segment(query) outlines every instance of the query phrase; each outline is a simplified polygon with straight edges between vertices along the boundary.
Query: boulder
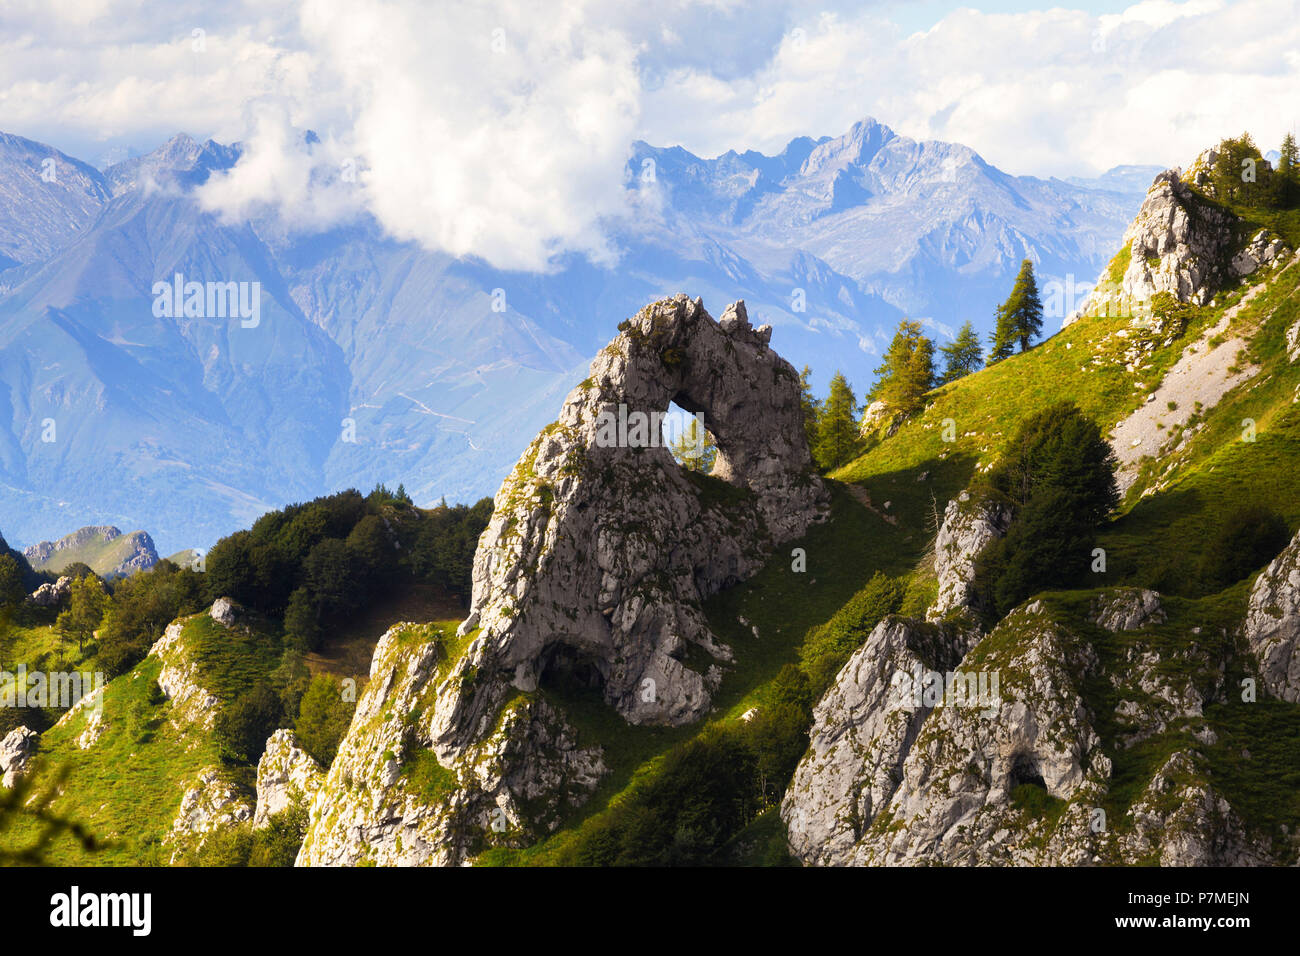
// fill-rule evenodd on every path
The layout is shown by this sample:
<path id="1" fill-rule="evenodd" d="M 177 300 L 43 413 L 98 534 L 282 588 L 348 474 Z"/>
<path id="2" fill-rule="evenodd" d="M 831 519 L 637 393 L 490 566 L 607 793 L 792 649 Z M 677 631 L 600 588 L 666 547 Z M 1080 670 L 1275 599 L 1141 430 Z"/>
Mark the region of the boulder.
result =
<path id="1" fill-rule="evenodd" d="M 253 818 L 254 829 L 265 827 L 272 816 L 285 810 L 297 798 L 309 805 L 325 780 L 325 773 L 317 761 L 301 748 L 293 731 L 280 728 L 268 739 L 265 750 L 258 763 L 256 783 L 256 806 Z"/>
<path id="2" fill-rule="evenodd" d="M 238 606 L 228 597 L 219 597 L 213 603 L 210 609 L 209 614 L 214 621 L 228 627 L 236 623 L 239 610 Z"/>
<path id="3" fill-rule="evenodd" d="M 956 611 L 968 608 L 972 605 L 975 562 L 982 551 L 993 541 L 1004 535 L 1010 523 L 1010 510 L 1004 506 L 987 500 L 974 498 L 969 491 L 964 491 L 946 505 L 943 522 L 936 537 L 934 552 L 934 567 L 938 582 L 938 596 L 935 604 L 927 610 L 927 620 L 939 621 Z"/>
<path id="4" fill-rule="evenodd" d="M 1167 619 L 1158 594 L 1152 590 L 1137 588 L 1117 588 L 1098 599 L 1093 610 L 1093 620 L 1101 627 L 1113 632 L 1137 630 L 1149 624 L 1161 624 Z"/>
<path id="5" fill-rule="evenodd" d="M 14 729 L 0 741 L 0 785 L 11 790 L 18 779 L 26 774 L 30 767 L 30 763 L 36 752 L 41 737 L 38 733 L 24 726 L 19 726 Z"/>

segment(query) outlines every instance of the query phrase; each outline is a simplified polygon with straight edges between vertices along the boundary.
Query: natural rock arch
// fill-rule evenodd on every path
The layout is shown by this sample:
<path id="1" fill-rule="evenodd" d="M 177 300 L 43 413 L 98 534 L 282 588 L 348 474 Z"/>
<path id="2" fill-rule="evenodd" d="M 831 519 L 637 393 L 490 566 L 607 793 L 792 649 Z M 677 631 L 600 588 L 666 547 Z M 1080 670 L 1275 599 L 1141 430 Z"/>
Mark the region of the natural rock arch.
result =
<path id="1" fill-rule="evenodd" d="M 796 538 L 827 514 L 828 494 L 813 468 L 805 437 L 798 374 L 768 346 L 772 329 L 751 327 L 742 301 L 732 304 L 716 322 L 699 301 L 682 295 L 654 303 L 620 326 L 620 334 L 592 363 L 590 376 L 569 394 L 558 420 L 536 437 L 496 496 L 494 514 L 476 552 L 472 609 L 460 632 L 478 632 L 439 694 L 431 729 L 437 751 L 447 760 L 491 730 L 497 713 L 510 694 L 532 691 L 556 653 L 573 653 L 601 673 L 605 699 L 632 723 L 681 724 L 703 716 L 732 651 L 712 634 L 699 606 L 704 597 L 759 570 L 777 544 Z M 633 417 L 665 412 L 670 402 L 702 415 L 720 450 L 711 479 L 678 469 L 652 420 L 638 432 Z"/>

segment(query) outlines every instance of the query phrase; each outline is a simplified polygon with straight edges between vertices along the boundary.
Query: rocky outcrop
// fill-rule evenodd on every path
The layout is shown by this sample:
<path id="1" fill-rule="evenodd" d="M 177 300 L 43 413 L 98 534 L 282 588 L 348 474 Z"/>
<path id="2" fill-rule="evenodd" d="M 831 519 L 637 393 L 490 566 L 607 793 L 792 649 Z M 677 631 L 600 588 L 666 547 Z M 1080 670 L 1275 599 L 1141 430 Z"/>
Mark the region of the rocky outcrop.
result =
<path id="1" fill-rule="evenodd" d="M 943 522 L 936 537 L 934 552 L 934 568 L 938 582 L 938 596 L 936 602 L 927 612 L 927 619 L 933 621 L 942 620 L 950 614 L 971 606 L 975 563 L 980 553 L 993 541 L 1005 534 L 1010 521 L 1010 510 L 1004 506 L 985 499 L 974 499 L 969 491 L 963 491 L 957 498 L 950 501 L 945 509 Z"/>
<path id="2" fill-rule="evenodd" d="M 58 571 L 75 562 L 83 562 L 102 577 L 124 576 L 153 567 L 159 561 L 152 538 L 145 531 L 136 531 L 124 535 L 120 529 L 110 526 L 88 526 L 71 533 L 56 541 L 43 541 L 24 549 L 23 554 L 34 569 Z"/>
<path id="3" fill-rule="evenodd" d="M 1212 780 L 1200 745 L 1216 742 L 1203 717 L 1206 702 L 1227 700 L 1218 642 L 1202 642 L 1195 631 L 1174 650 L 1143 630 L 1161 619 L 1159 596 L 1136 588 L 1100 595 L 1093 608 L 1094 619 L 1127 631 L 1121 661 L 1104 664 L 1083 630 L 1038 600 L 1016 609 L 986 636 L 895 618 L 884 620 L 850 660 L 815 710 L 810 746 L 781 805 L 792 852 L 807 864 L 826 865 L 1076 865 L 1101 864 L 1228 865 L 1280 861 L 1267 844 L 1252 836 Z M 1121 819 L 1107 819 L 1105 807 L 1114 805 L 1112 773 L 1116 756 L 1157 732 L 1188 744 L 1151 768 Z M 1118 734 L 1106 728 L 1117 697 Z"/>
<path id="4" fill-rule="evenodd" d="M 715 322 L 698 301 L 679 296 L 653 304 L 620 326 L 621 333 L 591 364 L 590 377 L 570 393 L 558 421 L 539 435 L 496 496 L 494 514 L 475 555 L 472 611 L 462 629 L 479 629 L 436 713 L 435 732 L 439 753 L 448 758 L 485 732 L 507 695 L 534 689 L 549 670 L 562 668 L 601 688 L 611 706 L 633 723 L 682 724 L 703 716 L 730 652 L 711 632 L 699 607 L 703 598 L 758 571 L 776 545 L 798 536 L 827 513 L 828 493 L 814 473 L 804 434 L 798 374 L 767 345 L 771 329 L 750 327 L 743 303 L 735 303 Z M 692 476 L 679 468 L 661 441 L 655 417 L 672 403 L 703 417 L 720 450 L 711 477 Z"/>
<path id="5" fill-rule="evenodd" d="M 1169 292 L 1181 301 L 1204 306 L 1218 290 L 1264 267 L 1277 265 L 1291 255 L 1282 241 L 1266 233 L 1258 233 L 1239 249 L 1238 218 L 1227 210 L 1207 200 L 1181 178 L 1179 171 L 1173 168 L 1157 175 L 1138 214 L 1122 239 L 1129 252 L 1129 261 L 1121 282 L 1122 293 L 1133 300 L 1150 301 L 1158 292 Z"/>
<path id="6" fill-rule="evenodd" d="M 1297 643 L 1300 639 L 1300 533 L 1267 567 L 1256 580 L 1251 592 L 1243 628 L 1245 639 L 1257 663 L 1263 684 L 1270 694 L 1291 702 L 1300 702 L 1300 655 L 1297 651 Z"/>
<path id="7" fill-rule="evenodd" d="M 178 726 L 192 725 L 207 730 L 213 729 L 221 700 L 201 684 L 197 667 L 189 653 L 184 638 L 184 631 L 189 618 L 178 620 L 167 626 L 163 635 L 150 649 L 150 655 L 158 658 L 162 664 L 157 681 L 160 689 L 173 703 L 171 718 Z M 233 620 L 234 606 L 228 599 L 218 598 L 208 613 L 220 623 L 225 619 Z"/>
<path id="8" fill-rule="evenodd" d="M 246 791 L 225 777 L 218 768 L 209 767 L 200 772 L 194 784 L 185 791 L 176 817 L 170 830 L 163 840 L 164 845 L 174 847 L 170 862 L 176 862 L 186 851 L 199 849 L 209 833 L 249 820 L 253 816 L 254 806 Z"/>
<path id="9" fill-rule="evenodd" d="M 916 670 L 949 670 L 963 657 L 968 642 L 953 630 L 896 617 L 881 621 L 841 671 L 834 684 L 814 709 L 814 725 L 808 750 L 783 801 L 781 814 L 787 825 L 792 852 L 807 863 L 825 864 L 851 861 L 866 825 L 887 806 L 896 792 L 904 760 L 928 711 L 900 704 L 898 674 L 910 679 Z"/>
<path id="10" fill-rule="evenodd" d="M 15 728 L 0 741 L 0 786 L 11 790 L 19 778 L 25 775 L 36 752 L 41 737 L 38 733 L 23 725 Z"/>
<path id="11" fill-rule="evenodd" d="M 680 296 L 654 303 L 620 326 L 620 334 L 591 364 L 590 377 L 570 393 L 558 420 L 535 439 L 496 496 L 492 518 L 475 555 L 471 612 L 454 637 L 412 624 L 395 627 L 380 641 L 356 715 L 312 807 L 308 832 L 298 859 L 300 865 L 458 864 L 492 846 L 521 846 L 550 832 L 592 793 L 606 769 L 600 749 L 583 745 L 565 717 L 538 692 L 547 682 L 599 690 L 607 703 L 629 722 L 672 725 L 704 715 L 732 651 L 712 634 L 701 608 L 704 598 L 757 572 L 779 544 L 797 537 L 828 514 L 829 494 L 816 475 L 806 443 L 798 374 L 768 346 L 771 329 L 751 327 L 743 303 L 734 304 L 715 322 L 699 301 Z M 685 472 L 663 445 L 659 418 L 671 402 L 698 416 L 718 445 L 718 457 L 710 476 Z"/>
<path id="12" fill-rule="evenodd" d="M 1118 588 L 1102 595 L 1095 604 L 1093 611 L 1093 620 L 1099 626 L 1113 632 L 1137 630 L 1149 624 L 1161 624 L 1167 619 L 1158 594 L 1153 590 L 1137 588 Z"/>
<path id="13" fill-rule="evenodd" d="M 311 803 L 309 827 L 296 865 L 455 865 L 492 845 L 524 845 L 554 830 L 564 814 L 585 801 L 605 770 L 599 749 L 579 747 L 574 732 L 556 711 L 535 695 L 520 693 L 503 706 L 495 724 L 483 740 L 452 760 L 441 760 L 432 748 L 431 718 L 434 704 L 454 681 L 473 680 L 472 675 L 449 675 L 448 649 L 452 636 L 415 624 L 400 624 L 386 632 L 376 649 L 368 683 L 326 779 Z"/>
<path id="14" fill-rule="evenodd" d="M 258 764 L 256 782 L 256 805 L 253 817 L 254 829 L 265 827 L 272 816 L 285 810 L 298 799 L 308 806 L 325 780 L 325 773 L 318 762 L 301 748 L 293 731 L 279 728 L 268 740 Z"/>
<path id="15" fill-rule="evenodd" d="M 884 401 L 879 400 L 869 403 L 864 410 L 860 427 L 860 434 L 862 438 L 881 437 L 890 437 L 895 434 L 906 418 L 904 413 L 894 410 Z"/>
<path id="16" fill-rule="evenodd" d="M 27 597 L 27 601 L 38 607 L 54 607 L 59 605 L 71 594 L 71 578 L 64 576 L 60 576 L 55 583 L 47 582 L 41 585 Z"/>

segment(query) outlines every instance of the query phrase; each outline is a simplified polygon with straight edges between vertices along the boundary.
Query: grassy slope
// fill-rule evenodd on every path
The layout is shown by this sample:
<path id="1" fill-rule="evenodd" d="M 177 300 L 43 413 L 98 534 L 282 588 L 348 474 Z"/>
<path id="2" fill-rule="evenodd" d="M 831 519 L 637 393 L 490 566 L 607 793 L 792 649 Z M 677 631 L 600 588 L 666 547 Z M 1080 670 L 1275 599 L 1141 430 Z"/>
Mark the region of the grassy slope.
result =
<path id="1" fill-rule="evenodd" d="M 75 742 L 85 728 L 86 713 L 78 714 L 61 727 L 50 729 L 42 738 L 35 779 L 38 791 L 66 778 L 50 808 L 55 814 L 83 823 L 106 847 L 90 854 L 69 836 L 57 839 L 47 853 L 47 862 L 56 865 L 133 865 L 162 862 L 155 846 L 171 826 L 185 789 L 203 767 L 219 764 L 216 747 L 209 735 L 179 731 L 168 718 L 170 702 L 156 702 L 152 692 L 161 664 L 152 656 L 132 671 L 113 680 L 106 688 L 102 716 L 108 727 L 96 744 L 82 751 Z M 10 846 L 26 846 L 37 837 L 30 822 L 22 819 L 3 837 Z"/>
<path id="2" fill-rule="evenodd" d="M 931 393 L 928 408 L 832 477 L 859 486 L 877 513 L 868 512 L 837 488 L 833 522 L 808 535 L 809 574 L 792 575 L 787 554 L 781 554 L 756 578 L 714 598 L 706 609 L 714 629 L 737 651 L 737 663 L 718 692 L 716 720 L 734 720 L 749 707 L 762 704 L 772 677 L 817 626 L 827 621 L 877 570 L 908 579 L 909 593 L 903 613 L 922 614 L 932 594 L 932 574 L 923 558 L 934 534 L 936 513 L 968 483 L 978 468 L 991 465 L 1023 416 L 1049 402 L 1069 397 L 1108 429 L 1141 404 L 1189 342 L 1241 299 L 1246 287 L 1218 296 L 1214 306 L 1198 310 L 1179 339 L 1159 343 L 1135 362 L 1129 317 L 1089 315 L 1030 351 Z M 1298 379 L 1285 362 L 1282 335 L 1295 317 L 1298 268 L 1249 305 L 1234 322 L 1233 329 L 1260 329 L 1255 349 L 1266 370 L 1207 414 L 1205 428 L 1189 443 L 1160 493 L 1140 498 L 1141 485 L 1101 541 L 1114 556 L 1105 584 L 1142 582 L 1158 572 L 1171 549 L 1194 554 L 1194 541 L 1228 506 L 1244 499 L 1272 500 L 1294 527 L 1300 522 L 1300 452 L 1289 399 Z M 595 698 L 558 700 L 578 726 L 582 738 L 604 744 L 614 771 L 593 800 L 557 835 L 526 851 L 490 851 L 479 862 L 541 864 L 554 861 L 577 833 L 655 774 L 665 752 L 705 728 L 629 728 Z M 1181 727 L 1119 757 L 1114 811 L 1120 815 L 1160 760 L 1189 737 Z M 1171 641 L 1181 640 L 1193 621 L 1226 625 L 1239 619 L 1246 589 L 1240 584 L 1224 594 L 1194 601 L 1171 600 L 1170 621 L 1161 632 Z M 1260 785 L 1271 799 L 1245 798 L 1242 782 L 1268 773 L 1231 772 L 1236 750 L 1219 746 L 1211 756 L 1220 786 L 1248 812 L 1263 803 L 1290 820 L 1280 808 L 1300 808 L 1295 798 L 1279 791 L 1277 773 Z M 784 837 L 776 812 L 768 810 L 732 843 L 754 843 L 736 858 L 758 860 L 764 848 Z M 1213 725 L 1223 739 L 1235 740 L 1265 712 L 1227 708 L 1215 714 Z M 1092 629 L 1100 651 L 1115 661 L 1125 639 Z M 1079 603 L 1096 595 L 1090 590 L 1063 602 L 1062 613 L 1087 628 Z M 1258 421 L 1258 440 L 1252 444 L 1239 441 L 1242 416 Z M 1300 745 L 1300 738 L 1272 741 L 1268 749 L 1289 753 Z M 736 619 L 739 615 L 760 626 L 758 643 Z M 955 427 L 955 441 L 943 441 L 945 418 Z M 1112 269 L 1117 278 L 1123 271 L 1122 253 Z M 1300 719 L 1287 718 L 1278 727 L 1300 726 Z M 1120 732 L 1108 727 L 1108 744 Z"/>
<path id="3" fill-rule="evenodd" d="M 1261 503 L 1282 514 L 1293 532 L 1300 524 L 1300 409 L 1293 401 L 1300 384 L 1300 371 L 1286 360 L 1285 331 L 1300 318 L 1300 267 L 1279 275 L 1233 319 L 1232 330 L 1251 338 L 1251 357 L 1263 370 L 1202 416 L 1204 423 L 1181 450 L 1149 463 L 1115 519 L 1101 532 L 1099 543 L 1108 551 L 1108 570 L 1100 584 L 1158 585 L 1178 578 L 1179 569 L 1195 561 L 1226 515 L 1241 505 Z M 930 407 L 834 476 L 863 485 L 876 502 L 893 499 L 891 511 L 912 526 L 926 517 L 928 489 L 916 479 L 926 471 L 940 506 L 979 468 L 991 464 L 1023 415 L 1049 401 L 1068 397 L 1108 428 L 1137 406 L 1187 344 L 1241 298 L 1245 287 L 1218 296 L 1215 306 L 1201 309 L 1179 341 L 1149 353 L 1138 367 L 1129 368 L 1122 353 L 1126 343 L 1113 334 L 1128 325 L 1128 319 L 1088 316 L 1030 351 L 932 393 Z M 1189 747 L 1206 754 L 1213 784 L 1257 833 L 1284 844 L 1279 826 L 1300 827 L 1300 707 L 1274 701 L 1243 705 L 1231 690 L 1245 671 L 1232 635 L 1243 615 L 1252 577 L 1218 594 L 1193 599 L 1165 598 L 1169 621 L 1151 633 L 1114 635 L 1087 623 L 1088 607 L 1099 589 L 1062 592 L 1046 596 L 1060 617 L 1094 644 L 1103 662 L 1117 671 L 1130 642 L 1155 643 L 1171 668 L 1187 667 L 1178 650 L 1194 642 L 1222 645 L 1222 658 L 1230 662 L 1228 702 L 1209 707 L 1205 721 L 1183 721 L 1131 749 L 1118 745 L 1122 728 L 1111 716 L 1120 699 L 1109 684 L 1089 688 L 1090 703 L 1102 717 L 1103 748 L 1115 756 L 1114 785 L 1106 811 L 1118 827 L 1126 826 L 1125 811 L 1170 754 Z M 1207 723 L 1219 740 L 1210 747 L 1196 742 L 1191 730 Z M 952 417 L 959 438 L 950 444 L 940 441 L 940 421 Z M 1256 422 L 1256 441 L 1243 440 L 1243 419 Z M 1199 687 L 1213 687 L 1213 675 L 1188 672 Z"/>
<path id="4" fill-rule="evenodd" d="M 202 768 L 222 765 L 213 736 L 203 730 L 178 728 L 169 718 L 171 706 L 155 688 L 161 662 L 151 655 L 129 672 L 111 681 L 104 692 L 103 719 L 107 727 L 98 741 L 83 751 L 77 743 L 89 717 L 84 711 L 43 735 L 35 771 L 38 788 L 67 774 L 51 810 L 84 826 L 108 846 L 90 854 L 68 837 L 56 843 L 48 859 L 53 864 L 112 865 L 159 863 L 157 844 L 169 830 L 184 793 Z M 224 700 L 231 700 L 264 679 L 279 664 L 279 640 L 274 628 L 255 622 L 253 626 L 227 629 L 204 614 L 193 615 L 184 625 L 181 645 L 196 669 L 198 683 Z M 254 775 L 252 767 L 226 767 L 226 771 L 239 783 L 250 788 Z M 33 832 L 18 828 L 7 839 L 31 840 Z"/>

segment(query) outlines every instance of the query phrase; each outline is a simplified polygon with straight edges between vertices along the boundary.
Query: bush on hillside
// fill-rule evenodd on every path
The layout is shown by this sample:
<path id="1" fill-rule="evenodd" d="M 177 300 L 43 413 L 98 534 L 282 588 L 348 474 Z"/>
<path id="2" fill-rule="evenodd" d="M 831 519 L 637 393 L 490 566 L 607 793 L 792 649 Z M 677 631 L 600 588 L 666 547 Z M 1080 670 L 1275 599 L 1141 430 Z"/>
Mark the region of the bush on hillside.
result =
<path id="1" fill-rule="evenodd" d="M 1290 541 L 1290 532 L 1282 516 L 1263 506 L 1252 505 L 1239 508 L 1229 514 L 1217 532 L 1209 541 L 1202 555 L 1199 568 L 1199 577 L 1207 592 L 1219 591 L 1241 580 L 1272 560 Z"/>
<path id="2" fill-rule="evenodd" d="M 978 607 L 991 619 L 999 618 L 1037 591 L 1069 585 L 1088 569 L 1098 526 L 1118 504 L 1114 456 L 1097 423 L 1088 418 L 1071 402 L 1060 402 L 1024 419 L 1001 462 L 986 476 L 984 493 L 1009 507 L 1013 518 L 1005 536 L 987 546 L 975 562 L 974 589 Z"/>

